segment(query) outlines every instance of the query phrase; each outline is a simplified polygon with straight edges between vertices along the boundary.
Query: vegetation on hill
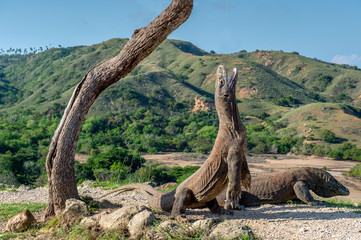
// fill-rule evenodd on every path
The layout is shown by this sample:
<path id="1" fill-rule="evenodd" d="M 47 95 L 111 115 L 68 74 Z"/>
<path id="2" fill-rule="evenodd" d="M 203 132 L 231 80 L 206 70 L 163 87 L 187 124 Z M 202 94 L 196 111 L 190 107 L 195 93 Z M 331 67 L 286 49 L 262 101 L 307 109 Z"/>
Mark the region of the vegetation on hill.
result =
<path id="1" fill-rule="evenodd" d="M 175 181 L 183 177 L 169 174 L 171 170 L 145 163 L 139 155 L 140 152 L 179 151 L 207 153 L 211 150 L 218 128 L 217 114 L 213 108 L 207 111 L 192 111 L 195 98 L 212 105 L 213 101 L 215 70 L 220 63 L 228 67 L 237 67 L 239 71 L 237 90 L 238 104 L 242 119 L 246 122 L 248 133 L 248 153 L 278 153 L 313 154 L 341 159 L 361 160 L 360 146 L 361 122 L 361 72 L 358 68 L 327 63 L 301 56 L 296 53 L 285 53 L 281 51 L 259 51 L 248 53 L 244 51 L 228 55 L 210 54 L 187 42 L 176 40 L 166 40 L 147 58 L 126 77 L 103 92 L 91 108 L 79 138 L 77 152 L 89 156 L 88 162 L 77 164 L 76 169 L 79 182 L 85 179 L 103 179 L 117 181 L 154 181 L 161 183 L 164 179 Z M 45 159 L 51 138 L 74 87 L 92 66 L 120 52 L 119 48 L 126 43 L 127 39 L 112 39 L 99 44 L 66 48 L 52 48 L 39 53 L 33 52 L 26 54 L 1 54 L 0 59 L 0 181 L 11 185 L 21 183 L 36 185 L 46 185 Z"/>

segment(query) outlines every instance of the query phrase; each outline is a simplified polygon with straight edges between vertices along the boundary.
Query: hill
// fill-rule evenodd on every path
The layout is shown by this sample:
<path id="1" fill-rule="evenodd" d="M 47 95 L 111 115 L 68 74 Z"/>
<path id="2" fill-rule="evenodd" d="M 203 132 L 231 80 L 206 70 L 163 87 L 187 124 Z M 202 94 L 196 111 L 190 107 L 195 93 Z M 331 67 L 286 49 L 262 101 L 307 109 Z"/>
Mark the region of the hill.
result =
<path id="1" fill-rule="evenodd" d="M 360 107 L 361 85 L 361 80 L 360 69 L 346 65 L 340 65 L 326 62 L 301 56 L 296 52 L 292 53 L 285 53 L 281 51 L 259 51 L 250 53 L 241 52 L 236 54 L 238 57 L 247 59 L 259 63 L 285 77 L 317 93 L 334 97 L 337 100 L 346 100 Z"/>
<path id="2" fill-rule="evenodd" d="M 297 53 L 287 53 L 280 51 L 265 51 L 247 52 L 243 51 L 233 54 L 211 54 L 199 48 L 188 42 L 177 40 L 166 40 L 147 58 L 126 77 L 103 92 L 89 112 L 89 116 L 94 116 L 110 112 L 118 112 L 127 111 L 143 106 L 154 112 L 165 115 L 169 114 L 169 107 L 175 103 L 185 101 L 191 102 L 196 98 L 208 102 L 213 102 L 215 70 L 219 64 L 239 68 L 239 80 L 237 84 L 237 94 L 241 114 L 259 117 L 264 114 L 281 116 L 290 111 L 289 115 L 293 114 L 299 106 L 318 103 L 337 102 L 359 108 L 361 103 L 361 71 L 354 67 L 329 63 L 301 56 Z M 30 109 L 35 111 L 46 112 L 55 104 L 65 105 L 69 98 L 74 87 L 90 68 L 118 53 L 128 39 L 111 39 L 105 42 L 89 46 L 80 46 L 65 48 L 54 48 L 35 54 L 22 55 L 18 54 L 0 56 L 0 114 L 8 114 L 15 111 Z M 344 138 L 350 138 L 352 134 L 341 129 L 346 128 L 332 124 Z M 339 111 L 333 111 L 329 114 L 338 118 Z"/>
<path id="3" fill-rule="evenodd" d="M 230 69 L 237 66 L 239 77 L 236 88 L 238 105 L 242 119 L 247 123 L 247 146 L 250 153 L 277 153 L 314 154 L 342 159 L 361 160 L 361 140 L 359 136 L 361 132 L 360 87 L 361 71 L 356 68 L 328 63 L 304 57 L 298 54 L 272 51 L 241 52 L 233 54 L 211 54 L 187 42 L 176 40 L 166 40 L 126 77 L 104 91 L 90 109 L 79 137 L 77 152 L 91 157 L 95 161 L 100 161 L 99 169 L 88 169 L 83 165 L 76 165 L 78 181 L 100 177 L 100 173 L 110 176 L 119 176 L 123 181 L 130 169 L 121 162 L 119 153 L 137 158 L 136 152 L 180 151 L 206 153 L 211 150 L 217 133 L 218 123 L 213 101 L 215 74 L 218 65 L 222 64 Z M 111 39 L 105 42 L 89 46 L 80 46 L 65 48 L 52 48 L 39 53 L 0 55 L 0 181 L 11 184 L 22 183 L 43 186 L 46 182 L 44 163 L 51 137 L 58 123 L 75 86 L 93 66 L 117 54 L 126 43 L 128 39 Z M 110 156 L 115 165 L 103 164 L 104 156 Z"/>
<path id="4" fill-rule="evenodd" d="M 335 133 L 339 140 L 335 143 L 341 143 L 347 140 L 357 145 L 361 146 L 361 110 L 343 104 L 333 103 L 314 103 L 299 107 L 286 113 L 278 122 L 287 122 L 287 127 L 282 131 L 290 131 L 290 129 L 296 129 L 306 137 L 311 136 L 312 139 L 320 141 L 321 140 L 319 135 L 322 130 L 329 130 Z"/>

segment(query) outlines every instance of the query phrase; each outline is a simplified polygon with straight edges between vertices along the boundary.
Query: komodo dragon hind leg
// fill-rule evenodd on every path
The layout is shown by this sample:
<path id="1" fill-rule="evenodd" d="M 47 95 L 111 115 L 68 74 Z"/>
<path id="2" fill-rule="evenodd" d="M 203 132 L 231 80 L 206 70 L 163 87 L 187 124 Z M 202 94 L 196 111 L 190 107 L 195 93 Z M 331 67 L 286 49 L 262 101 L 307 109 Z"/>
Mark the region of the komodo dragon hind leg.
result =
<path id="1" fill-rule="evenodd" d="M 172 209 L 171 214 L 173 216 L 177 216 L 185 213 L 186 207 L 188 205 L 189 205 L 194 202 L 197 202 L 196 198 L 195 198 L 193 193 L 190 189 L 186 188 L 176 191 L 178 192 L 175 194 L 175 198 Z"/>
<path id="2" fill-rule="evenodd" d="M 314 206 L 322 204 L 322 202 L 314 199 L 311 194 L 309 189 L 307 185 L 304 181 L 299 181 L 293 186 L 297 198 L 306 203 L 309 205 Z"/>

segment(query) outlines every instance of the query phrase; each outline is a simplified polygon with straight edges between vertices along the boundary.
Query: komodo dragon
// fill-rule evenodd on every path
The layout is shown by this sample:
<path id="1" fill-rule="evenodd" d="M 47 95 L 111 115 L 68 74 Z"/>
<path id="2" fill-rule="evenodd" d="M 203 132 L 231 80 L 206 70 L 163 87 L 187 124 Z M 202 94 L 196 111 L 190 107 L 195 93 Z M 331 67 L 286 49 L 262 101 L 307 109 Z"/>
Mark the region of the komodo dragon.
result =
<path id="1" fill-rule="evenodd" d="M 243 191 L 239 203 L 240 204 L 246 207 L 257 206 L 263 204 L 275 204 L 297 199 L 297 198 L 310 205 L 317 205 L 322 204 L 322 202 L 314 199 L 309 191 L 312 190 L 316 195 L 327 198 L 340 195 L 343 196 L 349 195 L 349 190 L 339 182 L 329 173 L 321 169 L 306 167 L 293 169 L 284 172 L 278 173 L 263 177 L 253 178 L 251 187 L 247 191 Z M 135 190 L 144 193 L 151 206 L 157 206 L 157 201 L 163 193 L 154 189 L 150 186 L 145 184 L 133 184 L 123 187 L 122 192 Z M 216 197 L 220 206 L 223 206 L 225 202 L 226 191 L 224 191 Z M 198 208 L 207 206 L 203 203 L 200 203 L 200 204 L 192 206 Z"/>
<path id="2" fill-rule="evenodd" d="M 224 67 L 220 65 L 217 70 L 217 76 L 215 86 L 215 103 L 219 121 L 219 130 L 212 150 L 209 156 L 202 166 L 192 175 L 183 182 L 173 191 L 166 193 L 154 190 L 151 186 L 144 184 L 133 184 L 121 187 L 99 198 L 101 198 L 111 193 L 135 190 L 149 194 L 148 199 L 152 208 L 160 209 L 164 211 L 171 212 L 171 215 L 176 216 L 185 213 L 185 208 L 193 208 L 201 204 L 207 206 L 213 213 L 222 214 L 226 214 L 230 212 L 218 206 L 216 198 L 224 189 L 226 191 L 224 205 L 225 209 L 235 209 L 239 207 L 239 199 L 241 195 L 241 185 L 245 186 L 246 188 L 250 186 L 251 178 L 245 156 L 246 150 L 246 130 L 240 119 L 236 99 L 235 92 L 237 77 L 237 69 L 235 68 L 229 81 L 227 81 L 227 75 Z"/>
<path id="3" fill-rule="evenodd" d="M 326 198 L 341 195 L 349 195 L 349 190 L 338 181 L 329 173 L 321 169 L 306 167 L 301 168 L 291 169 L 287 171 L 278 173 L 263 177 L 253 178 L 251 187 L 245 191 L 242 192 L 242 196 L 239 203 L 244 206 L 255 206 L 268 203 L 271 204 L 283 203 L 289 200 L 299 199 L 304 202 L 310 205 L 317 205 L 323 202 L 314 199 L 309 191 L 311 190 L 318 196 Z M 224 191 L 216 198 L 220 206 L 225 205 L 226 192 Z"/>

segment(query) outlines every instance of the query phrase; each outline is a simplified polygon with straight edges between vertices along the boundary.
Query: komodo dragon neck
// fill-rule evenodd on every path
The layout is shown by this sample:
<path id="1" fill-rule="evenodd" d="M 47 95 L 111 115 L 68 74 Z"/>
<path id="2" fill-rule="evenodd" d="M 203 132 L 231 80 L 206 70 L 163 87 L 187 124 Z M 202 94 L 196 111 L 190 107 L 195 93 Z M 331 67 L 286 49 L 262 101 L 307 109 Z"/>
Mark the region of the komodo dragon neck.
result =
<path id="1" fill-rule="evenodd" d="M 235 87 L 233 87 L 228 89 L 226 92 L 222 91 L 215 91 L 215 104 L 218 116 L 219 122 L 219 129 L 218 133 L 217 138 L 231 137 L 232 138 L 238 138 L 242 137 L 245 132 L 245 128 L 241 121 L 238 109 L 237 104 L 235 93 Z M 234 82 L 230 84 L 235 84 Z"/>
<path id="2" fill-rule="evenodd" d="M 217 102 L 221 101 L 217 98 L 216 99 L 216 105 L 219 120 L 219 129 L 218 134 L 217 136 L 222 138 L 224 136 L 222 135 L 227 135 L 231 137 L 232 138 L 240 138 L 245 130 L 245 128 L 242 122 L 241 121 L 235 97 L 230 98 L 231 103 L 227 106 L 229 106 L 229 108 L 219 107 L 217 107 L 219 105 L 224 105 L 222 104 L 217 103 Z"/>

